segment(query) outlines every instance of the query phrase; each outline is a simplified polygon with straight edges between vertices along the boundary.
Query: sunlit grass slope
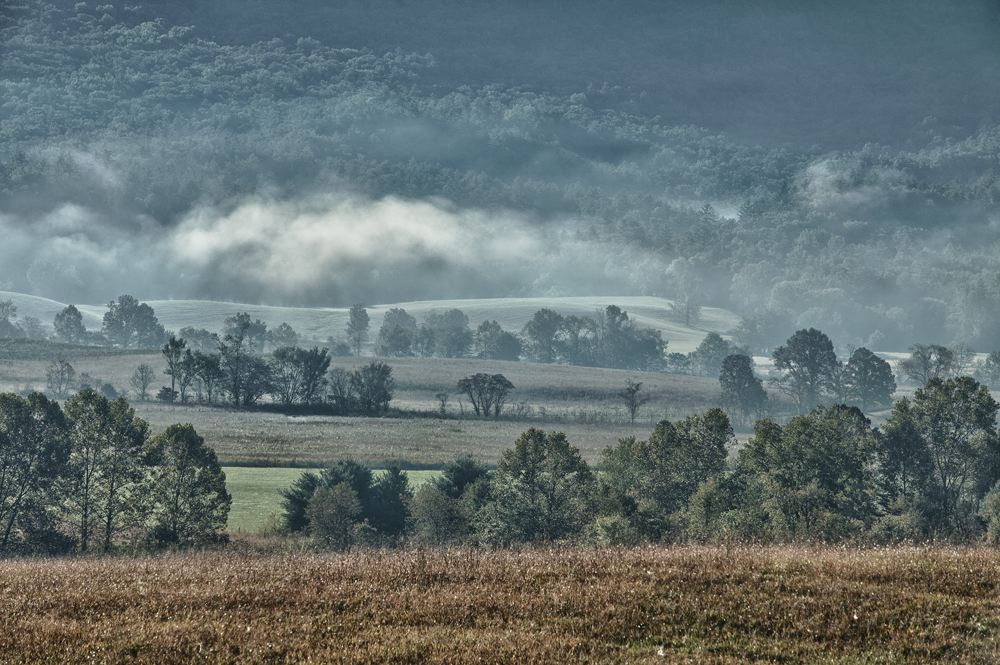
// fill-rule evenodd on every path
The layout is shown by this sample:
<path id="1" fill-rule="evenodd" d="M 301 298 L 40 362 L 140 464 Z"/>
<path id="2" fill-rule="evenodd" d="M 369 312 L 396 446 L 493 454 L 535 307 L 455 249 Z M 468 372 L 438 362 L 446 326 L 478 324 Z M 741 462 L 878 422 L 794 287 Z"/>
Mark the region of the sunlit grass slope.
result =
<path id="1" fill-rule="evenodd" d="M 474 328 L 485 320 L 495 319 L 506 330 L 519 331 L 539 309 L 549 308 L 563 315 L 589 316 L 611 304 L 624 308 L 637 325 L 660 329 L 670 352 L 691 352 L 709 331 L 726 333 L 737 325 L 739 317 L 731 311 L 715 308 L 705 308 L 698 322 L 692 327 L 684 326 L 670 311 L 671 301 L 656 297 L 626 296 L 590 297 L 507 298 L 424 301 L 368 306 L 373 337 L 380 326 L 385 312 L 392 308 L 402 308 L 421 321 L 427 314 L 459 308 L 469 317 L 470 326 Z M 218 332 L 224 319 L 238 312 L 246 312 L 274 327 L 285 321 L 306 340 L 324 341 L 329 337 L 336 339 L 344 338 L 348 317 L 348 308 L 301 308 L 266 306 L 213 301 L 179 300 L 146 301 L 154 309 L 159 320 L 168 330 L 176 331 L 189 326 Z M 0 292 L 0 299 L 11 299 L 18 308 L 18 318 L 32 316 L 50 326 L 55 316 L 66 304 L 38 297 L 8 292 Z M 84 317 L 84 325 L 92 331 L 100 328 L 106 305 L 76 305 Z"/>

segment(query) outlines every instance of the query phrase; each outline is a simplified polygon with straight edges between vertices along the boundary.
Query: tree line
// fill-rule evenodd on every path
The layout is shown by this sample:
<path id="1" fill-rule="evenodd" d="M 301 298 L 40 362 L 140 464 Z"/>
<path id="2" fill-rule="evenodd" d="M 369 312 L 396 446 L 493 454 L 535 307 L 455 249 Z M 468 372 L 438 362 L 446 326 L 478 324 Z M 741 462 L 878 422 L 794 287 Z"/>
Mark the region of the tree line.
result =
<path id="1" fill-rule="evenodd" d="M 436 478 L 414 489 L 403 472 L 395 467 L 373 482 L 370 470 L 353 461 L 343 461 L 319 473 L 307 472 L 284 494 L 284 512 L 277 532 L 310 535 L 335 548 L 407 543 L 504 545 L 561 541 L 603 545 L 645 542 L 707 541 L 896 543 L 900 542 L 1000 540 L 1000 440 L 996 425 L 998 406 L 987 389 L 969 377 L 932 379 L 911 397 L 896 401 L 884 427 L 874 427 L 857 406 L 819 406 L 782 424 L 770 419 L 759 419 L 747 444 L 734 456 L 736 442 L 728 416 L 719 407 L 675 422 L 661 421 L 644 441 L 630 436 L 603 450 L 600 464 L 592 469 L 563 433 L 528 429 L 498 460 L 495 472 L 468 457 L 451 462 Z"/>
<path id="2" fill-rule="evenodd" d="M 231 499 L 225 487 L 225 477 L 214 452 L 191 425 L 171 425 L 155 437 L 125 399 L 110 400 L 89 388 L 70 397 L 63 407 L 39 392 L 24 396 L 0 394 L 0 554 L 28 553 L 111 552 L 123 548 L 154 548 L 223 542 Z"/>

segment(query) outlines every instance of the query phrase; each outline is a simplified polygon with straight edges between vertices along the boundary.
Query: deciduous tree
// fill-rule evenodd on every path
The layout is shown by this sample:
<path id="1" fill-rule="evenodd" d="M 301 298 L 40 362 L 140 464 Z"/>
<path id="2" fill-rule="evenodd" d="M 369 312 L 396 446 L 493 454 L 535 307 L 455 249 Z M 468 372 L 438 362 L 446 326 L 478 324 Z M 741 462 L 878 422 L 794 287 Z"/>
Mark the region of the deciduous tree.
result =
<path id="1" fill-rule="evenodd" d="M 145 401 L 147 398 L 148 389 L 155 379 L 155 372 L 150 365 L 143 363 L 138 366 L 130 378 L 130 386 L 134 389 L 140 400 Z"/>
<path id="2" fill-rule="evenodd" d="M 896 383 L 889 363 L 862 346 L 853 352 L 844 370 L 843 381 L 846 395 L 849 401 L 860 402 L 862 411 L 868 412 L 869 407 L 888 407 L 892 402 L 892 395 L 896 389 Z"/>
<path id="3" fill-rule="evenodd" d="M 121 295 L 117 300 L 108 303 L 108 311 L 104 314 L 102 331 L 105 337 L 111 344 L 124 348 L 156 348 L 164 342 L 165 334 L 163 326 L 159 323 L 152 307 L 145 303 L 140 303 L 132 295 Z"/>
<path id="4" fill-rule="evenodd" d="M 64 415 L 58 403 L 50 400 L 40 393 L 33 393 L 26 398 L 10 394 L 0 394 L 0 551 L 7 552 L 12 544 L 19 518 L 36 507 L 42 510 L 50 506 L 58 508 L 58 495 L 53 493 L 53 488 L 64 472 L 70 449 L 67 427 Z"/>
<path id="5" fill-rule="evenodd" d="M 761 380 L 755 374 L 753 368 L 753 359 L 744 355 L 730 355 L 723 360 L 719 375 L 722 405 L 727 411 L 737 416 L 742 422 L 747 423 L 763 416 L 767 406 L 768 397 Z"/>
<path id="6" fill-rule="evenodd" d="M 70 427 L 72 445 L 66 477 L 66 501 L 81 551 L 87 552 L 93 540 L 100 539 L 102 551 L 109 552 L 118 533 L 131 531 L 134 536 L 142 528 L 150 507 L 148 482 L 148 423 L 138 418 L 124 397 L 112 402 L 89 388 L 67 400 L 66 411 Z"/>
<path id="7" fill-rule="evenodd" d="M 473 406 L 476 415 L 499 417 L 510 391 L 514 389 L 514 385 L 501 374 L 490 375 L 483 373 L 478 373 L 472 376 L 461 379 L 457 384 L 458 390 L 468 396 Z"/>
<path id="8" fill-rule="evenodd" d="M 226 489 L 226 478 L 214 452 L 190 424 L 184 425 L 177 424 L 170 427 L 153 439 L 151 458 L 156 464 L 153 477 L 153 495 L 156 505 L 152 535 L 154 541 L 161 544 L 178 543 L 183 545 L 216 542 L 224 537 L 232 499 Z"/>
<path id="9" fill-rule="evenodd" d="M 820 403 L 824 396 L 836 392 L 840 368 L 831 340 L 821 331 L 811 328 L 797 331 L 784 345 L 775 349 L 772 354 L 775 366 L 782 374 L 778 379 L 772 379 L 772 385 L 794 398 L 802 415 Z"/>
<path id="10" fill-rule="evenodd" d="M 68 305 L 58 312 L 55 319 L 52 324 L 56 334 L 56 339 L 67 344 L 78 344 L 83 341 L 87 334 L 87 329 L 83 327 L 83 314 L 73 305 Z"/>
<path id="11" fill-rule="evenodd" d="M 356 303 L 349 309 L 349 319 L 346 328 L 346 333 L 353 345 L 355 355 L 360 357 L 362 345 L 368 340 L 369 323 L 370 319 L 363 303 Z"/>
<path id="12" fill-rule="evenodd" d="M 640 407 L 648 402 L 648 397 L 638 395 L 644 383 L 636 382 L 628 378 L 626 387 L 618 393 L 618 398 L 630 416 L 630 423 L 634 425 L 635 417 Z"/>
<path id="13" fill-rule="evenodd" d="M 563 433 L 555 432 L 549 434 L 531 427 L 516 440 L 514 448 L 504 451 L 498 465 L 493 484 L 493 502 L 490 509 L 481 516 L 487 523 L 485 536 L 489 541 L 508 542 L 554 541 L 577 533 L 587 521 L 589 491 L 592 481 L 592 475 L 586 462 L 581 457 L 578 449 L 570 445 Z"/>
<path id="14" fill-rule="evenodd" d="M 915 344 L 908 347 L 910 357 L 899 362 L 897 367 L 910 381 L 920 386 L 924 385 L 932 378 L 946 378 L 951 374 L 955 364 L 955 355 L 951 350 L 944 346 L 933 344 L 928 345 L 920 344 Z"/>

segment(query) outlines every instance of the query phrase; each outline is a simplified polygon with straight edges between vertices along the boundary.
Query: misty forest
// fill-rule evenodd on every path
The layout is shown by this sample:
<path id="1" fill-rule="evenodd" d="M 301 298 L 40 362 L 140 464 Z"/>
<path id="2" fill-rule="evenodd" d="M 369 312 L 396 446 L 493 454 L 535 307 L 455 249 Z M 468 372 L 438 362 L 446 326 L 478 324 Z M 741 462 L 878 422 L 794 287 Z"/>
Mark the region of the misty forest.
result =
<path id="1" fill-rule="evenodd" d="M 59 653 L 133 662 L 573 662 L 996 662 L 1000 655 L 1000 430 L 1000 212 L 1000 7 L 985 0 L 797 3 L 677 0 L 370 0 L 99 2 L 0 0 L 0 601 L 9 624 L 0 631 L 0 662 L 55 662 Z"/>
<path id="2" fill-rule="evenodd" d="M 173 3 L 163 6 L 31 2 L 3 3 L 0 138 L 0 219 L 6 236 L 1 278 L 13 290 L 68 302 L 106 302 L 127 290 L 144 299 L 191 298 L 319 306 L 450 298 L 543 295 L 663 295 L 697 288 L 707 304 L 776 323 L 772 346 L 797 328 L 817 327 L 844 344 L 901 350 L 913 343 L 965 342 L 980 350 L 997 348 L 1000 275 L 996 249 L 1000 78 L 996 74 L 996 15 L 987 3 L 841 3 L 784 10 L 726 2 L 661 11 L 653 2 L 479 3 L 442 1 L 414 3 L 305 3 L 294 11 L 271 3 Z"/>

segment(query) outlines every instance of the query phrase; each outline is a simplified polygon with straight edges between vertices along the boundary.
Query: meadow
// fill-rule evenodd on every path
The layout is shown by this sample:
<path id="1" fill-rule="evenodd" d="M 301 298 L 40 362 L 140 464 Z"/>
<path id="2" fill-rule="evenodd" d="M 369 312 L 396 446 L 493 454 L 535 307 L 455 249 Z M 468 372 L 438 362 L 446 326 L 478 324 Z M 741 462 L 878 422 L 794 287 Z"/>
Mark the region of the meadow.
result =
<path id="1" fill-rule="evenodd" d="M 548 663 L 581 662 L 664 663 L 995 663 L 1000 655 L 1000 552 L 984 548 L 914 547 L 863 550 L 814 547 L 645 547 L 630 549 L 417 550 L 363 551 L 339 554 L 241 552 L 239 540 L 227 552 L 170 554 L 159 557 L 1 561 L 0 566 L 0 662 L 273 663 L 307 662 Z"/>
<path id="2" fill-rule="evenodd" d="M 391 460 L 405 460 L 419 466 L 440 465 L 466 454 L 491 465 L 528 426 L 564 431 L 590 462 L 600 459 L 600 452 L 623 436 L 646 436 L 662 418 L 677 419 L 717 404 L 718 382 L 709 378 L 620 370 L 467 359 L 389 358 L 396 384 L 393 417 L 382 418 L 287 415 L 268 411 L 245 411 L 228 408 L 140 401 L 129 395 L 137 415 L 148 421 L 155 433 L 174 423 L 191 423 L 216 450 L 222 464 L 320 465 L 349 456 L 379 468 Z M 45 388 L 45 371 L 53 355 L 67 359 L 79 374 L 89 373 L 98 385 L 106 380 L 122 391 L 138 364 L 149 363 L 160 378 L 152 388 L 169 383 L 162 354 L 57 345 L 23 343 L 0 346 L 0 392 Z M 473 418 L 469 403 L 455 392 L 458 380 L 478 372 L 502 373 L 516 386 L 508 403 L 518 411 L 496 421 Z M 633 426 L 616 396 L 629 379 L 643 382 L 642 394 L 650 400 L 641 409 Z M 353 368 L 369 362 L 371 358 L 335 358 L 331 367 Z M 439 415 L 436 393 L 449 392 L 444 418 Z"/>

